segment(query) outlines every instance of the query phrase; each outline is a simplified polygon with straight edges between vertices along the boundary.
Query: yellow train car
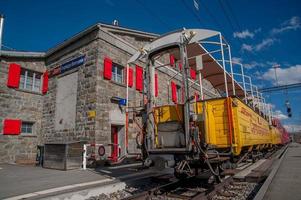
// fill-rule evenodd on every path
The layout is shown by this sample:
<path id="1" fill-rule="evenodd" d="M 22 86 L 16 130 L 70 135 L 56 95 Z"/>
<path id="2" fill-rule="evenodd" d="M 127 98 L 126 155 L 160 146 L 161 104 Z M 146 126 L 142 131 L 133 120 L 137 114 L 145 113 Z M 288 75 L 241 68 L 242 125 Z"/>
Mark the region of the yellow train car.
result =
<path id="1" fill-rule="evenodd" d="M 275 144 L 279 144 L 281 135 L 277 129 L 269 126 L 269 122 L 239 99 L 237 98 L 227 97 L 229 98 L 222 98 L 206 100 L 193 105 L 195 114 L 200 118 L 199 125 L 200 134 L 203 134 L 206 143 L 216 149 L 231 148 L 233 155 L 240 155 L 241 151 L 246 148 Z M 172 139 L 173 140 L 180 138 L 182 138 L 179 132 L 174 132 L 160 131 L 162 125 L 171 127 L 172 125 L 175 126 L 173 122 L 177 122 L 177 124 L 183 123 L 183 105 L 166 105 L 166 106 L 155 107 L 156 139 L 156 147 L 159 148 L 164 145 L 161 138 L 165 137 L 165 141 Z M 169 147 L 179 147 L 170 145 Z M 203 114 L 203 110 L 205 110 L 205 114 Z"/>
<path id="2" fill-rule="evenodd" d="M 271 141 L 273 145 L 277 145 L 282 143 L 281 137 L 282 139 L 282 134 L 276 127 L 272 126 L 271 129 Z"/>
<path id="3" fill-rule="evenodd" d="M 204 124 L 205 129 L 203 134 L 205 134 L 205 139 L 206 143 L 214 147 L 219 148 L 225 148 L 232 147 L 233 153 L 234 155 L 238 155 L 241 153 L 242 149 L 258 145 L 272 144 L 272 136 L 270 127 L 268 121 L 248 106 L 238 98 L 227 97 L 227 98 L 212 99 L 197 103 L 196 114 L 204 116 Z M 203 110 L 205 110 L 205 115 L 203 115 Z"/>

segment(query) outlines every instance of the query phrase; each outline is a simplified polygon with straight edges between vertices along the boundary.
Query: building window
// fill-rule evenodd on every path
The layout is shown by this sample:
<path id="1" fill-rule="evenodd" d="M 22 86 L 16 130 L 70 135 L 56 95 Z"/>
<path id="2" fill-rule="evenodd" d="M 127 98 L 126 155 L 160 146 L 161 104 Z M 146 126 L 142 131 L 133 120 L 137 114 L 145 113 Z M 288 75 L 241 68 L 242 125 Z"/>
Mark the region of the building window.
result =
<path id="1" fill-rule="evenodd" d="M 19 89 L 30 90 L 28 91 L 40 92 L 41 90 L 41 79 L 42 75 L 43 74 L 39 73 L 24 69 L 22 69 L 21 74 Z"/>
<path id="2" fill-rule="evenodd" d="M 117 64 L 113 63 L 112 68 L 112 80 L 118 83 L 119 83 L 123 84 L 124 82 L 124 67 Z"/>
<path id="3" fill-rule="evenodd" d="M 30 122 L 22 122 L 21 132 L 25 134 L 33 134 L 33 127 L 34 123 Z"/>

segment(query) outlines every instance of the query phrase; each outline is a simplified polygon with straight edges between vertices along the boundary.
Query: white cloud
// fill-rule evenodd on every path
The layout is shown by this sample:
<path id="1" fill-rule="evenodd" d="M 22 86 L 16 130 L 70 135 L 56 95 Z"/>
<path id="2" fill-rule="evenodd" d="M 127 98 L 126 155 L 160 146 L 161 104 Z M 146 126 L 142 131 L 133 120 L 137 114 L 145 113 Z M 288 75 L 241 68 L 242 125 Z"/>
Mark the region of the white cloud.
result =
<path id="1" fill-rule="evenodd" d="M 233 35 L 234 38 L 246 39 L 247 38 L 254 38 L 255 34 L 259 33 L 260 31 L 261 33 L 261 28 L 257 28 L 259 29 L 255 29 L 253 32 L 248 30 L 249 29 L 244 30 L 240 32 L 234 32 Z"/>
<path id="2" fill-rule="evenodd" d="M 285 129 L 289 132 L 294 132 L 301 131 L 301 125 L 299 124 L 288 124 L 284 125 Z"/>
<path id="3" fill-rule="evenodd" d="M 279 34 L 286 31 L 292 30 L 296 30 L 301 28 L 301 21 L 299 17 L 297 16 L 295 16 L 290 19 L 284 22 L 280 25 L 281 26 L 277 28 L 273 28 L 271 31 L 271 34 Z"/>
<path id="4" fill-rule="evenodd" d="M 242 51 L 246 51 L 250 52 L 253 51 L 257 52 L 267 48 L 274 44 L 277 40 L 276 35 L 287 31 L 300 29 L 301 27 L 301 21 L 300 17 L 296 16 L 295 16 L 284 22 L 277 28 L 273 28 L 270 32 L 272 37 L 267 38 L 263 39 L 260 43 L 251 45 L 252 44 L 242 44 L 241 49 Z M 236 38 L 245 38 L 249 37 L 252 38 L 254 37 L 256 33 L 261 31 L 261 27 L 257 29 L 253 32 L 251 32 L 247 29 L 241 32 L 234 32 L 233 35 Z"/>
<path id="5" fill-rule="evenodd" d="M 234 32 L 233 35 L 234 38 L 239 38 L 244 39 L 250 37 L 248 38 L 253 38 L 255 34 L 252 32 L 251 32 L 247 29 L 241 32 Z"/>
<path id="6" fill-rule="evenodd" d="M 297 65 L 286 68 L 277 68 L 277 74 L 278 84 L 280 85 L 291 84 L 301 82 L 301 65 Z M 262 75 L 262 79 L 272 82 L 273 85 L 277 85 L 276 81 L 275 80 L 275 69 L 272 68 L 270 69 Z"/>
<path id="7" fill-rule="evenodd" d="M 274 117 L 280 120 L 283 120 L 288 119 L 288 116 L 284 114 L 279 110 L 276 110 L 273 114 Z"/>
<path id="8" fill-rule="evenodd" d="M 264 67 L 267 65 L 265 63 L 255 62 L 257 61 L 253 61 L 249 63 L 244 63 L 244 67 L 248 69 L 251 69 L 255 67 Z"/>
<path id="9" fill-rule="evenodd" d="M 263 49 L 272 45 L 276 40 L 273 38 L 268 38 L 263 40 L 262 41 L 262 42 L 256 45 L 254 49 L 257 51 L 259 51 Z"/>
<path id="10" fill-rule="evenodd" d="M 251 45 L 250 45 L 243 43 L 241 49 L 243 51 L 252 51 L 253 50 L 253 46 Z"/>
<path id="11" fill-rule="evenodd" d="M 255 30 L 254 33 L 258 33 L 262 31 L 261 30 L 263 29 L 259 28 Z"/>
<path id="12" fill-rule="evenodd" d="M 242 63 L 242 58 L 234 57 L 232 57 L 232 62 L 235 63 Z"/>
<path id="13" fill-rule="evenodd" d="M 273 38 L 267 38 L 265 39 L 264 39 L 259 43 L 255 45 L 251 45 L 243 43 L 241 49 L 243 51 L 250 51 L 248 52 L 255 51 L 261 51 L 261 50 L 266 48 L 272 45 L 277 40 Z"/>
<path id="14" fill-rule="evenodd" d="M 279 63 L 272 61 L 267 61 L 266 64 L 270 66 L 278 65 Z"/>

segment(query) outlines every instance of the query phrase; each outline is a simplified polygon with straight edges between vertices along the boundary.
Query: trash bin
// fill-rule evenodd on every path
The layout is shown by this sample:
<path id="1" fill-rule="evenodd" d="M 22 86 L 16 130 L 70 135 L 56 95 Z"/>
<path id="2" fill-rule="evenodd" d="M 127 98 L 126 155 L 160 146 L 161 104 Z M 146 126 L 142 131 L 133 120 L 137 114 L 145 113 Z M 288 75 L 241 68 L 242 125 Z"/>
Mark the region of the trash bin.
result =
<path id="1" fill-rule="evenodd" d="M 44 156 L 44 146 L 42 145 L 38 145 L 37 148 L 36 163 L 37 166 L 43 166 Z"/>

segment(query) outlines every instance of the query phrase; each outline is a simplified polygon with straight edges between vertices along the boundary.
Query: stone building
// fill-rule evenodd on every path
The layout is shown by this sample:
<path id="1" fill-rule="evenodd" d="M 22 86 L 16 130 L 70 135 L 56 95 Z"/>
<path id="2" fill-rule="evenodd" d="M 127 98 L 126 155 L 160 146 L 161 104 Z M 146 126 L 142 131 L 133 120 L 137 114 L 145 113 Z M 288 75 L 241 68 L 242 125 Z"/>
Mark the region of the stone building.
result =
<path id="1" fill-rule="evenodd" d="M 0 162 L 34 163 L 38 145 L 51 144 L 66 144 L 74 142 L 92 143 L 108 145 L 113 143 L 113 148 L 105 149 L 114 161 L 128 153 L 139 152 L 136 147 L 136 136 L 140 131 L 137 125 L 142 120 L 130 114 L 128 122 L 128 135 L 126 135 L 126 115 L 123 101 L 126 97 L 126 64 L 128 59 L 141 47 L 159 37 L 159 35 L 105 24 L 95 24 L 53 48 L 44 53 L 9 51 L 2 51 L 1 55 L 0 82 L 0 131 Z M 158 101 L 162 104 L 180 100 L 181 88 L 173 74 L 164 68 L 158 68 L 157 73 L 157 89 Z M 129 68 L 129 107 L 138 107 L 143 105 L 143 62 Z M 206 81 L 204 87 L 210 90 L 210 84 Z"/>

